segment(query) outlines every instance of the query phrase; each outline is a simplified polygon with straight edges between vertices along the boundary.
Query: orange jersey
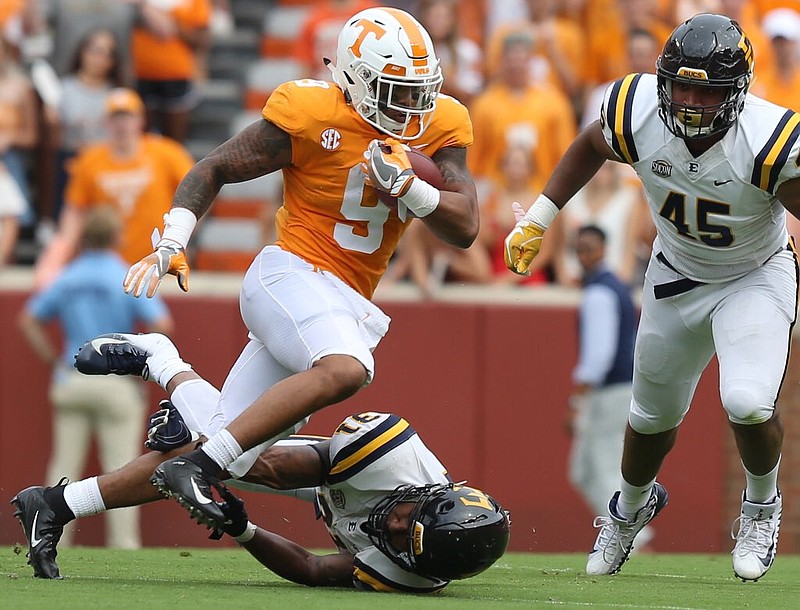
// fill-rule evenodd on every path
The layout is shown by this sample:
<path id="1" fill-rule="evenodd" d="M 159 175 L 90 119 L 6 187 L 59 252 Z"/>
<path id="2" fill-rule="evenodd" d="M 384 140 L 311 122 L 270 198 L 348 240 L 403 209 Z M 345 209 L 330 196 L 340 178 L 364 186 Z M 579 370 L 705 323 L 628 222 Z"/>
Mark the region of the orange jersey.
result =
<path id="1" fill-rule="evenodd" d="M 151 80 L 192 80 L 196 73 L 196 51 L 178 35 L 163 39 L 143 27 L 135 27 L 131 34 L 131 50 L 133 70 L 137 78 Z M 172 0 L 169 12 L 179 28 L 196 29 L 208 27 L 211 14 L 211 0 Z"/>
<path id="2" fill-rule="evenodd" d="M 476 97 L 471 106 L 474 123 L 476 143 L 470 155 L 469 166 L 474 176 L 502 182 L 502 163 L 509 147 L 515 145 L 529 148 L 533 167 L 529 183 L 530 188 L 540 191 L 560 158 L 569 146 L 576 135 L 577 128 L 570 102 L 558 89 L 547 83 L 529 86 L 524 92 L 514 92 L 498 81 Z"/>
<path id="3" fill-rule="evenodd" d="M 151 235 L 154 228 L 163 226 L 163 215 L 170 210 L 173 196 L 178 184 L 195 163 L 186 150 L 178 143 L 163 137 L 151 134 L 143 134 L 140 148 L 136 156 L 130 159 L 119 159 L 114 157 L 107 142 L 86 146 L 70 166 L 70 176 L 65 195 L 67 205 L 83 210 L 100 205 L 114 205 L 120 210 L 124 226 L 121 242 L 118 250 L 123 259 L 130 263 L 134 263 L 152 252 Z"/>
<path id="4" fill-rule="evenodd" d="M 283 169 L 284 200 L 276 218 L 278 245 L 322 269 L 330 271 L 367 298 L 371 297 L 407 224 L 399 219 L 396 210 L 378 201 L 375 189 L 365 186 L 360 166 L 370 141 L 387 137 L 374 129 L 347 103 L 341 90 L 332 83 L 307 79 L 285 83 L 273 92 L 262 111 L 263 117 L 289 134 L 292 141 L 292 164 Z M 472 143 L 472 128 L 467 109 L 453 98 L 440 95 L 432 118 L 426 131 L 410 144 L 430 156 L 443 147 L 465 147 Z"/>

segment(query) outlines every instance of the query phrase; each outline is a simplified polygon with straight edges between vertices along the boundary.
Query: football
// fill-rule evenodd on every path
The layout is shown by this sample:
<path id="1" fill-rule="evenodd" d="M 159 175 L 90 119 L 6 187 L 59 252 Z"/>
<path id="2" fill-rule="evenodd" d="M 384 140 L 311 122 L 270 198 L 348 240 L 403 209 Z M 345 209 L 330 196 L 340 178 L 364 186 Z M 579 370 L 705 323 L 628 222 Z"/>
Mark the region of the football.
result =
<path id="1" fill-rule="evenodd" d="M 412 148 L 406 151 L 415 174 L 420 178 L 434 187 L 441 190 L 444 189 L 444 180 L 438 167 L 432 159 L 420 151 Z M 390 207 L 396 208 L 398 199 L 383 191 L 376 189 L 378 199 Z M 409 210 L 407 215 L 414 218 L 414 213 Z"/>

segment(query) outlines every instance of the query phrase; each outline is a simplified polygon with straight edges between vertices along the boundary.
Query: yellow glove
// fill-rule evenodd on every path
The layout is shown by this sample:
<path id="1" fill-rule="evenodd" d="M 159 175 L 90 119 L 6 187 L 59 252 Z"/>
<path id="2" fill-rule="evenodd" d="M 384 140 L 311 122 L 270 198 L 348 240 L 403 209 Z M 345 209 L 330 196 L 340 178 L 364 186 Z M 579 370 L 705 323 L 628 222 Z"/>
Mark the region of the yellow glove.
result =
<path id="1" fill-rule="evenodd" d="M 519 275 L 529 275 L 528 270 L 533 260 L 540 250 L 545 229 L 529 220 L 521 219 L 504 240 L 504 260 L 508 269 Z"/>
<path id="2" fill-rule="evenodd" d="M 154 296 L 161 281 L 166 274 L 171 274 L 177 277 L 178 285 L 184 292 L 188 291 L 188 281 L 190 270 L 184 249 L 177 244 L 170 242 L 162 241 L 155 251 L 130 267 L 123 283 L 124 291 L 138 298 L 147 286 L 146 296 L 150 299 Z"/>
<path id="3" fill-rule="evenodd" d="M 372 140 L 364 154 L 364 161 L 362 168 L 365 174 L 365 182 L 372 187 L 390 194 L 394 197 L 401 197 L 407 192 L 416 176 L 407 154 L 405 145 L 393 138 L 388 138 L 384 141 Z"/>

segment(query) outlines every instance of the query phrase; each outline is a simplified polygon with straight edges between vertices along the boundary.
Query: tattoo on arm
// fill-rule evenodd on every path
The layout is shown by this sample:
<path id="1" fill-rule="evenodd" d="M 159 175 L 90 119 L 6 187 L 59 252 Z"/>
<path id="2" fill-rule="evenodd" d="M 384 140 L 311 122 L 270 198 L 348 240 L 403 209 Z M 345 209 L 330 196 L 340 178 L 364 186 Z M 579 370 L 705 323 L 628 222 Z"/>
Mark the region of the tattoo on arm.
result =
<path id="1" fill-rule="evenodd" d="M 446 185 L 453 190 L 460 190 L 460 186 L 467 184 L 472 184 L 473 180 L 466 164 L 466 148 L 446 147 L 437 151 L 432 158 L 440 169 Z"/>
<path id="2" fill-rule="evenodd" d="M 247 127 L 215 149 L 193 167 L 179 185 L 174 198 L 174 207 L 183 207 L 189 209 L 199 218 L 205 213 L 224 184 L 246 181 L 271 173 L 291 164 L 292 160 L 292 145 L 290 135 L 265 119 L 260 119 Z"/>

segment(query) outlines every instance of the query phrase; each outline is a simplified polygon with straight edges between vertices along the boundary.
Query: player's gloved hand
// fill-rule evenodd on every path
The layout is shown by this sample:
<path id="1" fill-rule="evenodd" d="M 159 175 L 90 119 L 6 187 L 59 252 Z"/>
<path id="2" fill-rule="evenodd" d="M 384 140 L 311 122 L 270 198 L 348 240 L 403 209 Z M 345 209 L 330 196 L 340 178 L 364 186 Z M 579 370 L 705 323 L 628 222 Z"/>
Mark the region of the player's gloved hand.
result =
<path id="1" fill-rule="evenodd" d="M 512 203 L 512 209 L 517 220 L 515 226 L 504 240 L 504 261 L 508 269 L 520 275 L 528 275 L 530 265 L 540 250 L 544 233 L 558 211 L 557 207 L 547 196 L 541 195 L 525 214 L 521 205 L 517 202 Z"/>
<path id="2" fill-rule="evenodd" d="M 146 297 L 152 298 L 164 276 L 168 274 L 176 275 L 181 290 L 188 291 L 189 267 L 185 252 L 186 246 L 197 222 L 197 218 L 191 210 L 181 207 L 173 207 L 164 217 L 164 232 L 162 237 L 157 228 L 152 232 L 151 241 L 155 251 L 130 267 L 122 285 L 126 293 L 131 293 L 138 298 L 147 287 Z"/>
<path id="3" fill-rule="evenodd" d="M 384 141 L 373 140 L 365 151 L 362 169 L 365 175 L 365 182 L 372 187 L 390 194 L 395 197 L 400 197 L 406 194 L 416 176 L 407 154 L 405 145 L 393 138 L 388 138 Z"/>
<path id="4" fill-rule="evenodd" d="M 249 520 L 244 506 L 244 502 L 230 491 L 224 483 L 215 479 L 209 482 L 217 491 L 222 500 L 221 502 L 216 502 L 225 518 L 224 522 L 217 525 L 217 530 L 210 536 L 214 539 L 219 539 L 222 532 L 234 538 L 239 542 L 245 542 L 252 538 L 256 528 Z"/>
<path id="5" fill-rule="evenodd" d="M 167 452 L 199 439 L 199 433 L 189 430 L 184 420 L 178 411 L 169 400 L 162 400 L 158 405 L 162 408 L 150 415 L 147 435 L 147 439 L 144 444 L 146 448 L 154 451 Z"/>
<path id="6" fill-rule="evenodd" d="M 147 287 L 146 295 L 149 299 L 154 296 L 163 277 L 168 274 L 175 275 L 179 286 L 184 292 L 188 291 L 188 282 L 190 270 L 184 248 L 173 242 L 166 241 L 161 239 L 155 251 L 130 267 L 123 283 L 125 293 L 131 293 L 138 298 Z"/>
<path id="7" fill-rule="evenodd" d="M 528 270 L 533 260 L 540 250 L 543 236 L 545 229 L 524 219 L 519 221 L 505 239 L 504 260 L 508 269 L 520 275 L 529 275 Z"/>

